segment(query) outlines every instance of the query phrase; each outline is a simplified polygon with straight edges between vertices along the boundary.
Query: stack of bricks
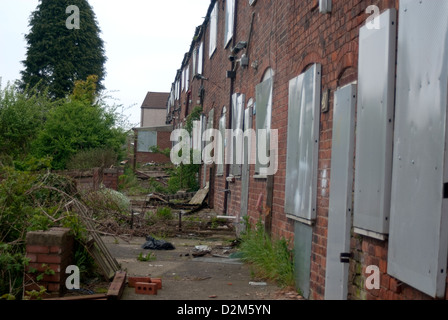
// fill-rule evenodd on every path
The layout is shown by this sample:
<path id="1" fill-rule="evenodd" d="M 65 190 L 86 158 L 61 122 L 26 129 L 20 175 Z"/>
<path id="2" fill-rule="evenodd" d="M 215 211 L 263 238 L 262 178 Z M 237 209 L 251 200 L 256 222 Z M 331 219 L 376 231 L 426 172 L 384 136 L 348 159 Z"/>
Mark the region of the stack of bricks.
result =
<path id="1" fill-rule="evenodd" d="M 153 295 L 157 295 L 158 291 L 158 290 L 162 289 L 162 280 L 148 277 L 130 277 L 128 281 L 128 286 L 131 288 L 135 288 L 135 294 Z"/>
<path id="2" fill-rule="evenodd" d="M 74 238 L 70 234 L 70 229 L 60 228 L 54 228 L 47 231 L 28 232 L 26 239 L 26 256 L 29 260 L 29 265 L 26 267 L 24 277 L 24 295 L 34 290 L 40 292 L 42 287 L 46 288 L 45 298 L 58 296 L 62 296 L 65 291 L 65 282 L 67 278 L 66 269 L 71 264 L 73 257 L 73 252 Z"/>

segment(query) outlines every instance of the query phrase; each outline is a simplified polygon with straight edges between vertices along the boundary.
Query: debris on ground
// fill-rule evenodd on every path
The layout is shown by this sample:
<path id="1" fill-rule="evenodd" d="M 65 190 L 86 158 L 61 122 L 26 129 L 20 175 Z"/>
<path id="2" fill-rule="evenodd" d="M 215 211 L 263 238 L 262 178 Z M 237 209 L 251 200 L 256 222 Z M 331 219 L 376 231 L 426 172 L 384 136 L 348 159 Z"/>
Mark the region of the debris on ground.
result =
<path id="1" fill-rule="evenodd" d="M 206 255 L 210 253 L 211 253 L 212 249 L 211 247 L 204 245 L 199 245 L 201 246 L 196 246 L 192 254 L 194 258 L 195 257 L 201 257 Z"/>
<path id="2" fill-rule="evenodd" d="M 175 248 L 171 243 L 167 242 L 164 240 L 158 240 L 150 236 L 148 236 L 147 235 L 145 244 L 142 245 L 142 249 L 151 250 L 175 250 Z"/>

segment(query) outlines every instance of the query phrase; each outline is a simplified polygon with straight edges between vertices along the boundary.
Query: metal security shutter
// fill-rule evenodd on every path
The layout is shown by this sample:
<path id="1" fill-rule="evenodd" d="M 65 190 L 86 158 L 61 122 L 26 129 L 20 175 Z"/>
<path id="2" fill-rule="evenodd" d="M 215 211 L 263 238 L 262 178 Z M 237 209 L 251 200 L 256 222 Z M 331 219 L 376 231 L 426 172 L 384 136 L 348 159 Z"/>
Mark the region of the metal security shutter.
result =
<path id="1" fill-rule="evenodd" d="M 321 82 L 321 65 L 315 64 L 304 73 L 290 81 L 289 86 L 288 140 L 287 147 L 287 162 L 285 192 L 285 212 L 290 218 L 302 220 L 302 222 L 309 223 L 316 218 L 316 203 L 317 181 L 319 134 L 320 110 Z"/>
<path id="2" fill-rule="evenodd" d="M 243 152 L 243 144 L 244 142 L 243 127 L 245 95 L 243 94 L 234 94 L 232 98 L 232 124 L 233 136 L 230 141 L 231 145 L 232 158 L 231 169 L 231 174 L 234 176 L 241 176 L 242 167 L 243 159 L 242 160 Z"/>
<path id="3" fill-rule="evenodd" d="M 218 2 L 216 2 L 210 16 L 210 20 L 209 47 L 209 57 L 212 57 L 213 53 L 216 51 L 217 45 L 217 40 L 218 20 Z"/>
<path id="4" fill-rule="evenodd" d="M 137 151 L 140 152 L 150 152 L 150 148 L 156 146 L 157 146 L 157 132 L 155 131 L 138 131 L 138 138 Z"/>
<path id="5" fill-rule="evenodd" d="M 326 266 L 326 275 L 325 300 L 347 300 L 348 290 L 349 263 L 345 263 L 341 262 L 341 254 L 350 252 L 350 239 L 352 207 L 353 168 L 354 150 L 354 136 L 356 97 L 356 85 L 351 84 L 340 89 L 335 92 L 335 104 L 333 116 L 333 130 L 332 151 L 331 174 L 331 186 L 336 186 L 331 189 L 329 204 L 328 233 L 328 240 Z"/>
<path id="6" fill-rule="evenodd" d="M 217 175 L 219 175 L 220 176 L 224 174 L 225 150 L 227 141 L 226 140 L 226 116 L 227 115 L 223 114 L 220 119 L 219 124 L 219 131 L 222 138 L 220 142 L 221 143 L 217 143 L 215 151 L 217 154 L 215 157 L 215 161 L 217 165 Z"/>
<path id="7" fill-rule="evenodd" d="M 235 10 L 235 0 L 226 0 L 226 10 L 225 23 L 225 27 L 224 48 L 225 46 L 226 48 L 233 36 L 234 30 Z"/>
<path id="8" fill-rule="evenodd" d="M 243 217 L 247 216 L 248 212 L 249 191 L 250 177 L 250 164 L 251 150 L 252 142 L 250 137 L 248 140 L 244 142 L 243 149 L 244 147 L 244 159 L 242 167 L 241 184 L 241 192 L 240 223 L 238 229 L 237 228 L 238 235 L 245 231 L 245 226 L 244 222 Z M 250 104 L 244 112 L 244 130 L 247 131 L 252 129 L 253 112 Z"/>
<path id="9" fill-rule="evenodd" d="M 445 297 L 448 242 L 448 228 L 447 201 L 444 197 L 444 183 L 448 183 L 446 150 L 447 122 L 448 53 L 448 1 L 420 0 L 400 0 L 397 75 L 397 98 L 395 132 L 395 144 L 393 167 L 388 273 L 402 281 L 433 297 Z"/>
<path id="10" fill-rule="evenodd" d="M 264 163 L 263 159 L 259 157 L 261 153 L 263 158 L 268 158 L 268 146 L 260 146 L 260 136 L 258 136 L 262 133 L 258 130 L 266 130 L 266 141 L 270 141 L 270 137 L 269 133 L 271 128 L 271 121 L 272 99 L 272 92 L 273 78 L 269 78 L 256 86 L 256 131 L 257 137 L 257 157 L 255 169 L 255 173 L 259 174 L 261 168 L 268 168 L 268 164 Z M 260 147 L 267 147 L 263 150 L 260 150 Z"/>
<path id="11" fill-rule="evenodd" d="M 358 99 L 356 161 L 354 211 L 354 223 L 355 231 L 367 235 L 374 235 L 378 238 L 385 239 L 381 236 L 387 234 L 389 230 L 390 196 L 392 169 L 392 152 L 394 107 L 396 36 L 396 9 L 389 9 L 378 17 L 380 29 L 369 29 L 366 25 L 360 29 L 359 61 L 359 84 Z"/>

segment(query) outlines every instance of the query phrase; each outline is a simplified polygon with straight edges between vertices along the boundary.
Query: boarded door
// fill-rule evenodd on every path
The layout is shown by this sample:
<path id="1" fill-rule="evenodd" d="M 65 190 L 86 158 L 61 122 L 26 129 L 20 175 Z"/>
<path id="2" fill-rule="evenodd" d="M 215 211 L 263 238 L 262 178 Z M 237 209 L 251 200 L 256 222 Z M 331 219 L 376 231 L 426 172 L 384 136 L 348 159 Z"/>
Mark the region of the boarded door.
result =
<path id="1" fill-rule="evenodd" d="M 448 1 L 420 0 L 400 0 L 397 75 L 396 112 L 391 205 L 391 214 L 388 269 L 389 274 L 433 297 L 443 297 L 445 293 L 448 244 L 448 228 L 447 201 L 444 197 L 444 183 L 448 182 L 446 162 L 446 138 L 448 71 Z"/>
<path id="2" fill-rule="evenodd" d="M 240 221 L 238 233 L 244 231 L 245 226 L 244 221 L 244 217 L 247 216 L 248 210 L 249 191 L 250 169 L 251 143 L 250 137 L 244 144 L 243 163 L 242 169 L 241 184 L 242 182 L 241 191 L 241 200 Z M 252 129 L 253 114 L 251 105 L 245 110 L 244 117 L 244 131 L 246 132 Z"/>
<path id="3" fill-rule="evenodd" d="M 353 170 L 354 148 L 354 131 L 356 96 L 356 85 L 351 84 L 340 89 L 335 92 L 335 103 L 334 110 L 331 171 L 331 191 L 329 204 L 328 239 L 327 254 L 325 299 L 330 300 L 347 300 L 348 288 L 349 261 L 341 258 L 345 258 L 345 253 L 349 253 L 350 249 L 350 240 L 352 204 Z"/>

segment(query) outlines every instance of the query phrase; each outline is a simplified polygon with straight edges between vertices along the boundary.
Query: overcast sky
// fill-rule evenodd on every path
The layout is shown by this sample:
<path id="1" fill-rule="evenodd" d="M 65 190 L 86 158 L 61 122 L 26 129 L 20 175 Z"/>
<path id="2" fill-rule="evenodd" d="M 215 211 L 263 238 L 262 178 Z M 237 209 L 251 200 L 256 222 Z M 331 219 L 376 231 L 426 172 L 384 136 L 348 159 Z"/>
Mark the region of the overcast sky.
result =
<path id="1" fill-rule="evenodd" d="M 140 107 L 148 91 L 159 92 L 169 92 L 177 71 L 181 65 L 184 55 L 189 49 L 196 27 L 202 24 L 211 0 L 172 0 L 168 1 L 152 0 L 88 0 L 96 15 L 99 26 L 102 32 L 101 36 L 105 43 L 106 55 L 108 59 L 106 66 L 107 75 L 104 83 L 106 90 L 126 108 L 125 113 L 130 116 L 130 122 L 139 125 L 140 119 Z M 20 71 L 24 69 L 20 61 L 25 60 L 26 48 L 24 37 L 29 31 L 28 23 L 31 12 L 35 10 L 40 0 L 0 0 L 0 74 L 3 88 L 8 81 L 14 81 L 20 78 Z"/>

